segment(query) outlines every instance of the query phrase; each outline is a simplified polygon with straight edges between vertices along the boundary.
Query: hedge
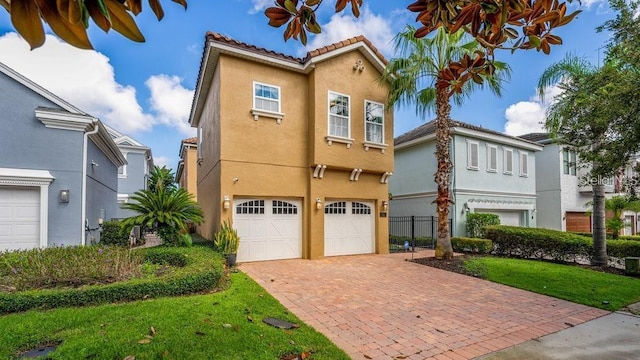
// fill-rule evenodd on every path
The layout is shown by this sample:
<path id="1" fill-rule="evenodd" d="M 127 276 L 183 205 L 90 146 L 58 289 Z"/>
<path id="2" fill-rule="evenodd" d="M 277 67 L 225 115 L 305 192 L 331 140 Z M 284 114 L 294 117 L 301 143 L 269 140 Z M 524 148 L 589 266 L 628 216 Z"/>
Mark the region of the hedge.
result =
<path id="1" fill-rule="evenodd" d="M 492 241 L 487 239 L 472 238 L 462 237 L 452 237 L 451 240 L 452 246 L 454 251 L 461 252 L 467 252 L 483 254 L 488 254 L 492 252 L 493 246 Z"/>
<path id="2" fill-rule="evenodd" d="M 0 314 L 26 311 L 32 309 L 48 309 L 60 307 L 96 305 L 107 303 L 131 301 L 168 296 L 191 294 L 213 289 L 218 286 L 223 276 L 223 261 L 220 255 L 209 248 L 201 246 L 195 246 L 191 248 L 176 248 L 150 249 L 151 258 L 160 259 L 168 262 L 177 259 L 181 256 L 186 259 L 186 265 L 167 276 L 149 279 L 135 279 L 123 282 L 106 285 L 97 285 L 78 288 L 29 291 L 10 293 L 0 293 Z M 174 252 L 180 256 L 163 255 Z"/>
<path id="3" fill-rule="evenodd" d="M 640 235 L 619 235 L 617 240 L 625 240 L 636 241 L 640 241 Z M 587 232 L 572 232 L 575 234 L 592 238 L 594 234 Z M 606 237 L 608 241 L 613 239 L 613 234 L 611 233 L 606 233 Z"/>
<path id="4" fill-rule="evenodd" d="M 498 215 L 489 213 L 467 213 L 466 220 L 466 226 L 465 226 L 467 235 L 472 238 L 485 238 L 485 227 L 492 225 L 500 225 L 500 219 Z"/>
<path id="5" fill-rule="evenodd" d="M 132 229 L 122 229 L 120 221 L 107 221 L 103 223 L 101 230 L 100 241 L 101 245 L 109 245 L 130 246 L 129 234 Z"/>
<path id="6" fill-rule="evenodd" d="M 606 244 L 607 248 L 607 252 L 610 257 L 618 258 L 635 257 L 640 257 L 640 241 L 634 240 L 608 240 Z"/>

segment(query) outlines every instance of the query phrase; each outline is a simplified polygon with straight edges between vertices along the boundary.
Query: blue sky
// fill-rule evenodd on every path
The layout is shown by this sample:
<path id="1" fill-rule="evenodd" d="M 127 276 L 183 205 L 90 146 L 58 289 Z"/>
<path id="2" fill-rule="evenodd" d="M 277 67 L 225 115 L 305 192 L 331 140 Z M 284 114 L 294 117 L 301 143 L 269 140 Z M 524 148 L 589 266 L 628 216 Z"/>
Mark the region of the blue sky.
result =
<path id="1" fill-rule="evenodd" d="M 363 34 L 389 58 L 393 58 L 392 38 L 407 24 L 414 24 L 413 15 L 405 7 L 413 1 L 365 0 L 361 18 L 355 19 L 350 12 L 333 14 L 333 1 L 326 1 L 318 15 L 324 33 L 310 39 L 306 48 L 296 41 L 283 42 L 282 29 L 271 28 L 262 12 L 272 4 L 273 0 L 192 1 L 186 11 L 173 2 L 163 1 L 166 17 L 158 23 L 146 3 L 137 21 L 147 41 L 141 44 L 131 42 L 115 32 L 105 34 L 92 23 L 89 32 L 95 51 L 77 50 L 50 36 L 42 48 L 30 52 L 26 43 L 16 35 L 5 12 L 0 12 L 0 61 L 13 68 L 78 107 L 152 148 L 156 162 L 176 169 L 180 139 L 196 135 L 187 123 L 206 32 L 215 31 L 241 41 L 296 56 L 304 56 L 306 51 L 354 36 Z M 535 96 L 537 80 L 544 69 L 570 52 L 584 57 L 595 64 L 604 56 L 604 50 L 599 50 L 607 41 L 608 33 L 596 33 L 595 28 L 614 15 L 603 0 L 587 0 L 569 5 L 571 9 L 580 7 L 583 11 L 573 22 L 556 33 L 564 39 L 564 45 L 553 47 L 550 56 L 537 51 L 499 52 L 496 59 L 509 63 L 513 73 L 510 81 L 504 84 L 503 97 L 497 98 L 490 92 L 475 92 L 462 107 L 452 109 L 452 118 L 514 135 L 540 130 L 539 122 L 544 119 L 544 109 L 548 104 Z M 411 108 L 395 110 L 395 136 L 399 135 L 429 120 L 417 117 Z M 547 102 L 558 89 L 550 88 Z"/>

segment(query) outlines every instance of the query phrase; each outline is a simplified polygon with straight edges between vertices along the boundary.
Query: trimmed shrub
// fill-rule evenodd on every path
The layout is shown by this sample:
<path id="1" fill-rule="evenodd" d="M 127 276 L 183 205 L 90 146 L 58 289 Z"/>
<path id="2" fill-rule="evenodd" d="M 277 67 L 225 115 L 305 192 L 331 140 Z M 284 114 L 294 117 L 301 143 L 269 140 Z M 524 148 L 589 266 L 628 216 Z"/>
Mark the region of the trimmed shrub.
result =
<path id="1" fill-rule="evenodd" d="M 188 265 L 189 261 L 185 254 L 180 252 L 174 251 L 176 250 L 172 248 L 162 247 L 155 247 L 147 250 L 145 256 L 145 261 L 153 264 L 166 265 L 180 267 L 184 267 Z"/>
<path id="2" fill-rule="evenodd" d="M 619 235 L 617 240 L 619 240 L 640 241 L 640 235 Z M 572 232 L 575 234 L 588 237 L 593 238 L 593 234 L 592 233 L 584 232 Z M 613 234 L 611 233 L 607 233 L 606 236 L 608 240 L 612 240 L 613 238 Z"/>
<path id="3" fill-rule="evenodd" d="M 576 234 L 553 230 L 533 228 L 527 228 L 499 225 L 501 226 L 488 226 L 486 229 L 486 237 L 492 240 L 494 247 L 494 253 L 498 255 L 512 256 L 526 258 L 544 258 L 549 257 L 557 261 L 575 261 L 577 257 L 584 257 L 591 258 L 593 250 L 592 241 L 591 239 Z"/>
<path id="4" fill-rule="evenodd" d="M 457 237 L 453 237 L 451 240 L 452 246 L 454 251 L 459 252 L 468 252 L 482 254 L 488 254 L 493 250 L 493 245 L 491 240 L 475 238 Z"/>
<path id="5" fill-rule="evenodd" d="M 485 238 L 485 227 L 493 225 L 500 225 L 500 220 L 499 216 L 495 214 L 485 213 L 467 213 L 466 220 L 466 229 L 467 235 L 471 238 Z"/>
<path id="6" fill-rule="evenodd" d="M 0 314 L 4 314 L 25 311 L 32 309 L 49 309 L 59 307 L 95 305 L 106 303 L 140 300 L 165 296 L 172 296 L 197 293 L 214 289 L 218 286 L 223 276 L 223 261 L 220 255 L 209 248 L 201 246 L 195 246 L 191 248 L 167 248 L 160 251 L 154 251 L 153 254 L 174 252 L 182 254 L 188 261 L 187 265 L 165 276 L 148 279 L 135 279 L 123 282 L 100 286 L 87 286 L 82 288 L 29 291 L 10 293 L 0 293 Z M 135 250 L 142 252 L 146 250 Z"/>
<path id="7" fill-rule="evenodd" d="M 104 245 L 110 245 L 129 246 L 129 233 L 132 229 L 122 229 L 120 221 L 107 221 L 103 223 L 100 239 L 100 243 Z"/>
<path id="8" fill-rule="evenodd" d="M 640 257 L 640 241 L 634 240 L 608 240 L 606 245 L 607 247 L 607 252 L 610 257 L 618 258 L 635 257 Z"/>

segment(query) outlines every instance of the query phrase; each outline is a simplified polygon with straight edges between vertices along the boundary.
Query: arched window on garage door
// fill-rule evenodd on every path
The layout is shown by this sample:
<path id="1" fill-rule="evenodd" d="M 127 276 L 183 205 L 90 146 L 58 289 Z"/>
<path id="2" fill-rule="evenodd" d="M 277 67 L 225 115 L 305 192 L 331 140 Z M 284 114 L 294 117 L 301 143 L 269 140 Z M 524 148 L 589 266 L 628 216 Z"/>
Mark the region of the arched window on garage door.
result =
<path id="1" fill-rule="evenodd" d="M 352 202 L 352 214 L 357 215 L 370 215 L 371 213 L 371 207 L 365 204 L 357 202 Z"/>
<path id="2" fill-rule="evenodd" d="M 236 206 L 236 214 L 264 214 L 265 209 L 264 208 L 264 200 L 252 200 L 241 203 Z"/>
<path id="3" fill-rule="evenodd" d="M 282 214 L 287 215 L 294 215 L 298 213 L 298 209 L 296 205 L 283 201 L 278 200 L 274 200 L 272 206 L 272 213 L 282 215 Z"/>

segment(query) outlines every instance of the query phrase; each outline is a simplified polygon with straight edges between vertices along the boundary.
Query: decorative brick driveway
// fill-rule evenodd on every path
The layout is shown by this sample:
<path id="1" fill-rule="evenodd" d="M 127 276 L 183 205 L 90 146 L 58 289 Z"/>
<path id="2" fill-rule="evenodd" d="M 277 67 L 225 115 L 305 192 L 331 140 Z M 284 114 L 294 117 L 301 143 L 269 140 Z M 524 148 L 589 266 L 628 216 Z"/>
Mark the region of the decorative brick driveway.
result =
<path id="1" fill-rule="evenodd" d="M 405 261 L 405 254 L 333 257 L 319 260 L 285 260 L 241 264 L 240 269 L 248 274 L 302 320 L 324 334 L 354 359 L 391 359 L 395 357 L 405 359 L 469 359 L 533 339 L 604 315 L 609 312 L 540 295 L 498 284 Z M 426 251 L 419 256 L 429 256 Z"/>

